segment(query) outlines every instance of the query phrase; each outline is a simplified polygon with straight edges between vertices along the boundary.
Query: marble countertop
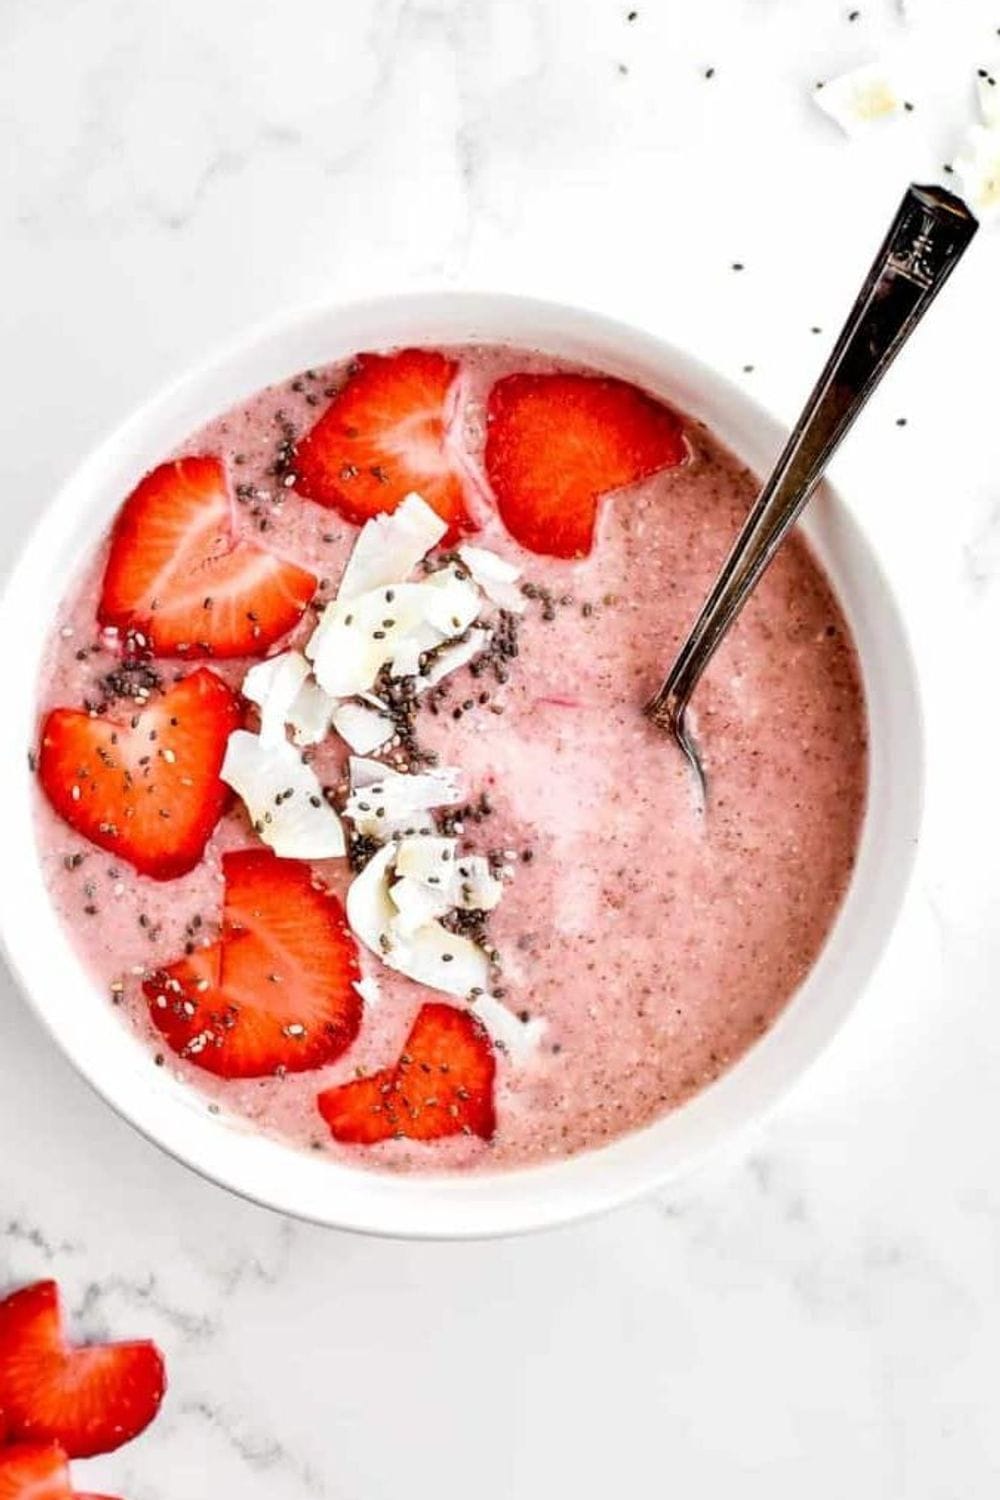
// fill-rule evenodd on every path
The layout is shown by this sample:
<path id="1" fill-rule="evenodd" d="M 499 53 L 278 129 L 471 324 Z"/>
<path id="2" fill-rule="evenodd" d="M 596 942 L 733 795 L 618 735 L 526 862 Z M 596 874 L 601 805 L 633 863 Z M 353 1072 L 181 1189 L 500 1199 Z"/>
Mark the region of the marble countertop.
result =
<path id="1" fill-rule="evenodd" d="M 1000 1227 L 999 793 L 994 645 L 1000 631 L 1000 431 L 994 341 L 1000 320 L 999 231 L 981 236 L 952 289 L 871 407 L 838 471 L 900 594 L 918 652 L 926 699 L 930 770 L 925 834 L 907 907 L 876 980 L 829 1053 L 758 1131 L 672 1189 L 589 1225 L 520 1241 L 446 1246 L 375 1242 L 283 1221 L 206 1185 L 134 1135 L 71 1072 L 4 976 L 0 996 L 0 1284 L 58 1274 L 81 1329 L 157 1336 L 171 1361 L 172 1391 L 160 1422 L 134 1446 L 86 1468 L 86 1485 L 137 1500 L 431 1497 L 446 1500 L 673 1493 L 687 1500 L 967 1500 L 996 1493 L 1000 1476 Z M 909 20 L 888 0 L 829 0 L 633 0 L 548 0 L 175 0 L 5 0 L 0 17 L 0 223 L 5 291 L 0 306 L 5 566 L 55 484 L 134 403 L 250 323 L 290 305 L 396 287 L 489 286 L 556 295 L 631 319 L 694 350 L 791 418 L 907 179 L 939 175 L 971 110 L 973 67 L 1000 47 L 997 0 L 909 0 Z M 869 142 L 849 144 L 809 100 L 813 81 L 891 49 L 913 67 L 913 113 Z"/>

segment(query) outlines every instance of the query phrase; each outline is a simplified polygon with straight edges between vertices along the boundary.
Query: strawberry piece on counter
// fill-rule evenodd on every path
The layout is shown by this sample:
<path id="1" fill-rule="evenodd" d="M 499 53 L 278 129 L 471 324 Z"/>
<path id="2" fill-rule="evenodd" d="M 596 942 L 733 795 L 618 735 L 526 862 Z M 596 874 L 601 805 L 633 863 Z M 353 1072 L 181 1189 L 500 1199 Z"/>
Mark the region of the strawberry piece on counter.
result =
<path id="1" fill-rule="evenodd" d="M 124 721 L 75 709 L 55 708 L 46 716 L 41 731 L 38 773 L 43 791 L 62 818 L 87 839 L 127 861 L 142 873 L 164 881 L 184 874 L 196 865 L 231 793 L 219 776 L 229 734 L 241 722 L 241 710 L 234 692 L 211 671 L 200 667 Z"/>
<path id="2" fill-rule="evenodd" d="M 226 885 L 221 939 L 156 972 L 143 985 L 153 1022 L 176 1053 L 209 1072 L 225 1078 L 249 1078 L 316 1069 L 340 1056 L 355 1039 L 362 1021 L 362 1000 L 355 986 L 361 976 L 356 945 L 338 898 L 317 885 L 307 864 L 277 857 L 267 850 L 251 849 L 224 855 L 222 865 Z"/>
<path id="3" fill-rule="evenodd" d="M 462 464 L 451 438 L 458 363 L 433 350 L 407 349 L 388 355 L 361 353 L 354 362 L 346 382 L 317 423 L 297 445 L 294 464 L 297 491 L 359 525 L 378 514 L 394 511 L 406 494 L 417 491 L 448 525 L 447 543 L 477 528 L 469 512 Z"/>
<path id="4" fill-rule="evenodd" d="M 7 1417 L 9 1437 L 16 1443 L 58 1444 L 68 1457 L 86 1457 L 115 1450 L 144 1430 L 158 1412 L 167 1385 L 163 1357 L 150 1341 L 96 1345 L 72 1346 L 63 1335 L 57 1283 L 47 1280 L 22 1289 L 0 1303 L 0 1399 Z"/>
<path id="5" fill-rule="evenodd" d="M 222 461 L 208 456 L 184 458 L 163 464 L 147 475 L 124 503 L 114 524 L 98 610 L 99 622 L 140 637 L 151 655 L 226 658 L 261 655 L 297 624 L 317 587 L 315 575 L 251 541 L 234 539 L 232 502 Z"/>
<path id="6" fill-rule="evenodd" d="M 83 1494 L 73 1490 L 66 1454 L 58 1444 L 31 1444 L 15 1444 L 0 1450 L 0 1500 L 111 1500 L 111 1497 Z"/>
<path id="7" fill-rule="evenodd" d="M 318 1107 L 335 1138 L 346 1143 L 367 1144 L 393 1137 L 427 1141 L 463 1132 L 491 1140 L 496 1126 L 493 1096 L 496 1060 L 487 1032 L 471 1013 L 437 1001 L 421 1007 L 396 1066 L 330 1089 L 318 1095 Z"/>
<path id="8" fill-rule="evenodd" d="M 567 374 L 514 374 L 497 380 L 488 397 L 485 466 L 501 517 L 512 536 L 533 553 L 576 559 L 591 552 L 600 497 L 659 471 L 682 463 L 686 452 L 681 421 L 671 410 L 634 386 L 615 378 Z"/>

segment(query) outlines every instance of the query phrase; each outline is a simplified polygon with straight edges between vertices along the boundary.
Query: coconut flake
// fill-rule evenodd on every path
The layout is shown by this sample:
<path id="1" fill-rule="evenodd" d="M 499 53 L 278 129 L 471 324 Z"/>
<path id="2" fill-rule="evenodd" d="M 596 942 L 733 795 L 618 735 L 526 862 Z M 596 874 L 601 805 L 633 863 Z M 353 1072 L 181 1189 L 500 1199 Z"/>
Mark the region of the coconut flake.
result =
<path id="1" fill-rule="evenodd" d="M 430 988 L 465 999 L 476 990 L 485 992 L 489 980 L 490 964 L 484 950 L 467 938 L 449 932 L 436 921 L 430 921 L 409 932 L 402 930 L 398 909 L 390 893 L 390 875 L 396 852 L 394 844 L 387 844 L 377 852 L 349 887 L 346 905 L 348 921 L 357 938 L 387 966 Z"/>
<path id="2" fill-rule="evenodd" d="M 336 731 L 354 752 L 363 755 L 380 748 L 390 740 L 396 731 L 393 719 L 366 703 L 347 701 L 337 705 L 332 714 L 332 723 Z"/>
<path id="3" fill-rule="evenodd" d="M 352 821 L 358 833 L 384 841 L 397 832 L 410 833 L 421 831 L 430 821 L 428 815 L 433 808 L 459 803 L 462 795 L 458 768 L 440 767 L 421 773 L 405 774 L 374 761 L 352 756 L 349 764 L 351 789 L 343 814 Z"/>
<path id="4" fill-rule="evenodd" d="M 365 593 L 406 580 L 419 563 L 444 537 L 448 527 L 418 493 L 409 493 L 394 512 L 373 517 L 363 526 L 346 567 L 338 591 L 338 600 L 354 599 Z"/>
<path id="5" fill-rule="evenodd" d="M 977 68 L 976 84 L 980 111 L 983 122 L 990 127 L 1000 126 L 1000 59 L 994 59 L 986 64 Z"/>
<path id="6" fill-rule="evenodd" d="M 259 736 L 237 729 L 229 737 L 220 776 L 240 796 L 261 839 L 283 858 L 320 859 L 344 856 L 346 846 L 339 818 L 322 796 L 322 789 L 315 774 L 286 739 L 275 745 L 265 744 Z"/>
<path id="7" fill-rule="evenodd" d="M 522 613 L 526 607 L 525 597 L 516 585 L 522 570 L 497 554 L 484 548 L 464 544 L 458 548 L 459 557 L 472 575 L 473 580 L 487 597 L 500 608 L 516 613 Z"/>
<path id="8" fill-rule="evenodd" d="M 419 583 L 401 583 L 390 589 L 376 589 L 346 601 L 338 599 L 327 606 L 305 649 L 312 662 L 315 676 L 325 691 L 335 698 L 350 698 L 371 690 L 382 668 L 389 663 L 394 676 L 415 675 L 421 654 L 463 634 L 479 612 L 480 596 L 474 585 L 459 578 L 454 569 L 448 567 Z"/>
<path id="9" fill-rule="evenodd" d="M 285 728 L 293 704 L 309 674 L 309 666 L 304 656 L 297 651 L 287 651 L 256 664 L 247 671 L 242 684 L 243 695 L 260 709 L 260 740 L 266 747 L 284 743 L 286 736 Z"/>
<path id="10" fill-rule="evenodd" d="M 814 90 L 813 97 L 818 106 L 850 137 L 860 136 L 901 115 L 905 110 L 904 98 L 883 63 L 874 62 L 857 68 L 825 82 Z"/>
<path id="11" fill-rule="evenodd" d="M 469 1001 L 471 1008 L 493 1039 L 517 1063 L 536 1050 L 547 1025 L 541 1018 L 523 1022 L 488 990 L 492 965 L 485 951 L 470 939 L 447 930 L 437 919 L 453 902 L 426 882 L 437 867 L 446 869 L 453 861 L 444 858 L 454 841 L 436 838 L 414 838 L 384 845 L 349 886 L 346 905 L 348 921 L 357 938 L 387 966 L 428 987 Z M 426 878 L 400 873 L 400 864 Z M 472 856 L 459 861 L 459 866 L 470 864 Z"/>
<path id="12" fill-rule="evenodd" d="M 492 995 L 484 994 L 473 1001 L 471 1008 L 496 1043 L 503 1048 L 514 1061 L 522 1062 L 536 1050 L 547 1028 L 547 1023 L 542 1018 L 534 1018 L 524 1022 L 505 1005 Z"/>
<path id="13" fill-rule="evenodd" d="M 416 681 L 417 692 L 422 692 L 434 686 L 481 654 L 488 646 L 492 637 L 492 631 L 473 625 L 464 639 L 443 648 L 436 653 L 425 672 L 420 672 Z"/>
<path id="14" fill-rule="evenodd" d="M 302 685 L 288 712 L 287 721 L 291 729 L 294 742 L 301 746 L 318 744 L 327 736 L 337 703 L 310 677 Z"/>
<path id="15" fill-rule="evenodd" d="M 397 910 L 392 929 L 396 934 L 408 937 L 427 924 L 445 915 L 451 905 L 446 888 L 431 886 L 408 876 L 394 881 L 389 890 L 390 897 Z"/>
<path id="16" fill-rule="evenodd" d="M 457 839 L 439 836 L 407 837 L 399 842 L 396 860 L 396 872 L 401 877 L 408 877 L 445 890 L 450 888 L 455 868 Z"/>
<path id="17" fill-rule="evenodd" d="M 373 1010 L 377 1008 L 382 998 L 380 987 L 376 977 L 367 975 L 358 980 L 353 982 L 353 987 L 360 997 L 367 1009 Z"/>
<path id="18" fill-rule="evenodd" d="M 963 148 L 954 158 L 954 169 L 960 181 L 964 198 L 980 218 L 989 221 L 1000 217 L 1000 129 L 974 125 L 967 131 Z"/>
<path id="19" fill-rule="evenodd" d="M 493 910 L 499 904 L 504 890 L 503 883 L 492 875 L 487 858 L 475 855 L 460 856 L 453 868 L 453 877 L 449 892 L 453 906 L 466 910 Z"/>

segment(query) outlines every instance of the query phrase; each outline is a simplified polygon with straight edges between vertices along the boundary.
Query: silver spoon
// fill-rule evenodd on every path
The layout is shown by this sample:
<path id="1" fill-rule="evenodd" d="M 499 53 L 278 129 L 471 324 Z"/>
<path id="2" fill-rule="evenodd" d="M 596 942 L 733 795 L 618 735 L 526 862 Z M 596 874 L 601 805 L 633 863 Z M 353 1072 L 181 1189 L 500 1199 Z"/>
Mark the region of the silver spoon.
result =
<path id="1" fill-rule="evenodd" d="M 685 723 L 685 710 L 702 674 L 760 578 L 813 493 L 837 447 L 880 380 L 958 262 L 979 226 L 962 200 L 941 188 L 910 186 L 833 351 L 783 451 L 750 512 L 691 631 L 661 688 L 646 706 L 647 717 L 674 737 L 697 777 L 704 805 L 707 783 L 698 747 Z"/>

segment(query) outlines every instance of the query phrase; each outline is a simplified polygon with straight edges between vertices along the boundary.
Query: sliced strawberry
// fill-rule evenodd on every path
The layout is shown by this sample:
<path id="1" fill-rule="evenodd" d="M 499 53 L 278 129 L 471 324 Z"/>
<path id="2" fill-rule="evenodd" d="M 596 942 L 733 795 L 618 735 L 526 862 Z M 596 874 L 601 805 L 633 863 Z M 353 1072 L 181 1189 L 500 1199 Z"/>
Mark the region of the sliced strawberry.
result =
<path id="1" fill-rule="evenodd" d="M 153 1021 L 174 1051 L 218 1076 L 247 1078 L 315 1069 L 339 1056 L 355 1038 L 361 1025 L 362 1003 L 354 984 L 360 977 L 356 946 L 338 899 L 315 884 L 308 864 L 276 858 L 270 851 L 251 849 L 223 856 L 226 886 L 222 940 L 157 972 L 144 985 Z"/>
<path id="2" fill-rule="evenodd" d="M 263 654 L 269 646 L 295 626 L 317 587 L 313 574 L 254 543 L 234 540 L 232 510 L 223 464 L 216 457 L 189 457 L 163 464 L 146 476 L 125 502 L 114 525 L 98 613 L 101 623 L 143 634 L 152 654 L 224 658 Z"/>
<path id="3" fill-rule="evenodd" d="M 407 494 L 416 490 L 449 526 L 449 542 L 476 528 L 468 510 L 462 472 L 449 432 L 454 416 L 454 387 L 459 367 L 457 362 L 431 350 L 407 349 L 391 355 L 360 354 L 346 383 L 322 417 L 298 444 L 295 457 L 296 489 L 303 495 L 333 509 L 359 526 L 377 513 L 392 512 Z"/>
<path id="4" fill-rule="evenodd" d="M 385 1139 L 397 1133 L 395 1106 L 388 1100 L 396 1085 L 396 1068 L 388 1068 L 319 1093 L 318 1106 L 334 1137 L 343 1142 L 354 1144 L 371 1144 Z"/>
<path id="5" fill-rule="evenodd" d="M 0 1397 L 7 1415 L 10 1434 L 15 1441 L 60 1444 L 69 1457 L 84 1457 L 112 1451 L 135 1437 L 154 1419 L 163 1398 L 166 1382 L 163 1358 L 153 1342 L 139 1342 L 73 1347 L 66 1342 L 62 1331 L 58 1287 L 48 1280 L 25 1288 L 0 1303 Z"/>
<path id="6" fill-rule="evenodd" d="M 158 879 L 172 879 L 196 866 L 230 793 L 218 777 L 230 733 L 240 723 L 241 713 L 236 696 L 212 671 L 200 667 L 125 722 L 69 708 L 52 709 L 42 724 L 39 763 L 40 784 L 58 813 L 90 841 L 130 862 L 138 871 Z"/>
<path id="7" fill-rule="evenodd" d="M 14 1445 L 0 1451 L 0 1500 L 111 1500 L 111 1497 L 79 1494 L 72 1489 L 67 1456 L 58 1444 L 32 1444 Z"/>
<path id="8" fill-rule="evenodd" d="M 496 1126 L 493 1098 L 495 1058 L 487 1033 L 471 1013 L 440 1002 L 422 1005 L 395 1067 L 325 1091 L 318 1096 L 318 1106 L 334 1137 L 342 1142 L 368 1144 L 393 1136 L 419 1140 L 430 1140 L 463 1132 L 491 1139 Z"/>
<path id="9" fill-rule="evenodd" d="M 532 552 L 562 557 L 580 557 L 591 551 L 600 496 L 682 461 L 685 451 L 681 423 L 674 413 L 632 385 L 613 378 L 563 374 L 515 374 L 498 380 L 489 394 L 485 464 L 502 519 L 513 537 Z"/>

